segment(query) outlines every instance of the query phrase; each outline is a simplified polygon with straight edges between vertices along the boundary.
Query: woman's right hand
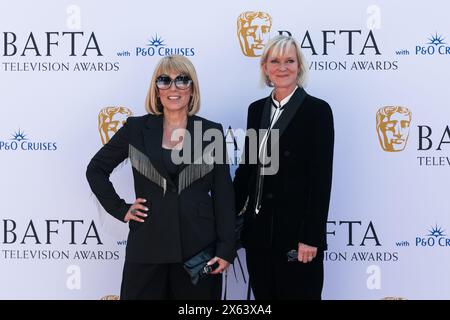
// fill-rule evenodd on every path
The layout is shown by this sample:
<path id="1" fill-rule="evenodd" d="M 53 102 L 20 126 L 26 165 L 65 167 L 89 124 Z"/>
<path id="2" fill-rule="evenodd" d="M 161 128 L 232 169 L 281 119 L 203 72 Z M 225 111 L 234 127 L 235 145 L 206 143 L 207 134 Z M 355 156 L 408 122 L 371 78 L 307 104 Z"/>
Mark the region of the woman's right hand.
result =
<path id="1" fill-rule="evenodd" d="M 148 212 L 146 211 L 150 210 L 145 206 L 140 203 L 144 203 L 148 200 L 141 198 L 139 198 L 135 200 L 135 202 L 131 206 L 125 216 L 124 219 L 125 222 L 129 222 L 130 220 L 134 220 L 138 222 L 144 222 L 145 220 L 139 217 L 144 217 L 144 218 L 148 216 L 147 213 L 141 212 L 142 211 Z"/>

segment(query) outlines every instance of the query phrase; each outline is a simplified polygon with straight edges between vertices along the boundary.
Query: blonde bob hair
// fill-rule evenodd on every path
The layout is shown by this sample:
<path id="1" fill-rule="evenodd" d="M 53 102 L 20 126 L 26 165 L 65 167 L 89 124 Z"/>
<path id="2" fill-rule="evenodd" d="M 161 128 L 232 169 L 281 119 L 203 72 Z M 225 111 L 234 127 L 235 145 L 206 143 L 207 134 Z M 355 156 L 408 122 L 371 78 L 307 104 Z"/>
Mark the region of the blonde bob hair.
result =
<path id="1" fill-rule="evenodd" d="M 163 107 L 160 100 L 156 83 L 156 79 L 160 76 L 172 72 L 188 76 L 192 80 L 191 89 L 191 97 L 188 109 L 188 115 L 194 115 L 200 110 L 200 93 L 197 75 L 194 67 L 191 61 L 186 57 L 179 55 L 169 55 L 161 59 L 157 65 L 152 76 L 145 103 L 145 107 L 148 113 L 158 115 L 163 115 Z"/>
<path id="2" fill-rule="evenodd" d="M 263 51 L 260 61 L 261 79 L 261 83 L 273 88 L 273 85 L 266 73 L 264 69 L 264 65 L 266 64 L 269 56 L 282 57 L 291 47 L 295 48 L 297 60 L 299 65 L 299 71 L 297 77 L 297 83 L 299 87 L 303 87 L 306 83 L 307 71 L 307 67 L 305 59 L 296 40 L 291 36 L 282 35 L 278 35 L 270 39 Z"/>

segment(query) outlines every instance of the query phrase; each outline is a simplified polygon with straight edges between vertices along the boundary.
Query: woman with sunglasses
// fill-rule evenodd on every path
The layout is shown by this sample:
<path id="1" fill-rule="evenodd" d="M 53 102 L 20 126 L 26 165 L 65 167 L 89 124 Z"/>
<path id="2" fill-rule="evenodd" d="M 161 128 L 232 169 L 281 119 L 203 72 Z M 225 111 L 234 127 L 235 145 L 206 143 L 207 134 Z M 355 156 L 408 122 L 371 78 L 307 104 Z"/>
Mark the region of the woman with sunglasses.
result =
<path id="1" fill-rule="evenodd" d="M 152 77 L 145 104 L 149 114 L 141 117 L 129 117 L 126 123 L 93 158 L 87 168 L 87 178 L 94 193 L 106 211 L 122 222 L 128 222 L 130 231 L 128 237 L 121 289 L 121 299 L 221 299 L 222 273 L 235 258 L 235 237 L 234 194 L 228 165 L 222 125 L 194 115 L 199 111 L 200 101 L 199 85 L 194 67 L 186 57 L 173 55 L 162 58 L 157 65 Z M 127 158 L 131 159 L 136 197 L 134 204 L 129 204 L 119 197 L 109 179 L 111 171 Z M 182 263 L 209 247 L 213 247 L 214 253 L 208 263 L 211 271 L 197 282 L 192 280 Z M 207 129 L 210 137 L 215 137 L 214 152 L 209 152 L 211 144 L 202 137 Z"/>

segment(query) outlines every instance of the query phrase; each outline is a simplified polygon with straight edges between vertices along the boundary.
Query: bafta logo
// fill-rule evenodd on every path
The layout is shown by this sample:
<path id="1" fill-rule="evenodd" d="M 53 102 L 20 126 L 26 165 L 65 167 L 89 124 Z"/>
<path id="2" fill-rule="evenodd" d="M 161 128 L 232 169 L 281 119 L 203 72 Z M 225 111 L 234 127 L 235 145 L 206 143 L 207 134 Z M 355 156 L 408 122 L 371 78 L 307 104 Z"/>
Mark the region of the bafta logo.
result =
<path id="1" fill-rule="evenodd" d="M 406 145 L 409 134 L 409 130 L 412 117 L 411 111 L 408 108 L 400 106 L 387 106 L 379 109 L 376 116 L 376 128 L 380 144 L 383 150 L 387 152 L 396 152 L 403 151 Z"/>
<path id="2" fill-rule="evenodd" d="M 237 33 L 241 49 L 244 55 L 250 57 L 257 57 L 261 56 L 264 48 L 270 37 L 270 32 L 272 25 L 272 19 L 270 15 L 264 12 L 258 12 L 248 11 L 240 14 L 237 20 Z"/>
<path id="3" fill-rule="evenodd" d="M 108 295 L 101 297 L 100 300 L 120 300 L 120 297 L 117 295 Z"/>
<path id="4" fill-rule="evenodd" d="M 111 138 L 125 123 L 127 118 L 132 115 L 132 111 L 125 107 L 113 107 L 112 106 L 103 108 L 99 113 L 98 118 L 98 128 L 101 139 L 103 145 L 107 143 Z"/>

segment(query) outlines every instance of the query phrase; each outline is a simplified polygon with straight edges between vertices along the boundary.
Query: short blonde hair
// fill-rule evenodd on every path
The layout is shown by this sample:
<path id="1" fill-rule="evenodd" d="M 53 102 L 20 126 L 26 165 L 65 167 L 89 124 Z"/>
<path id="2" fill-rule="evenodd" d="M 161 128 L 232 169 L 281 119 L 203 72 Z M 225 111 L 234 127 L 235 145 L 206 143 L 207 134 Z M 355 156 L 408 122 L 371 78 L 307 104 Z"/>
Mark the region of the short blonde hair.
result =
<path id="1" fill-rule="evenodd" d="M 307 72 L 307 67 L 305 59 L 301 51 L 298 42 L 291 36 L 282 35 L 278 35 L 269 40 L 263 51 L 260 61 L 261 77 L 261 82 L 270 87 L 274 87 L 264 70 L 264 65 L 266 64 L 270 54 L 279 57 L 285 54 L 285 52 L 293 46 L 295 48 L 297 59 L 299 66 L 299 72 L 297 76 L 297 83 L 300 87 L 304 86 L 306 82 Z"/>
<path id="2" fill-rule="evenodd" d="M 191 61 L 186 57 L 179 55 L 169 55 L 161 59 L 156 67 L 151 79 L 150 85 L 146 96 L 145 107 L 148 113 L 158 115 L 163 114 L 163 107 L 158 96 L 158 89 L 156 85 L 156 80 L 159 76 L 173 72 L 188 76 L 192 81 L 192 96 L 189 105 L 189 110 L 188 115 L 194 115 L 200 110 L 200 93 L 197 75 L 194 67 Z"/>

